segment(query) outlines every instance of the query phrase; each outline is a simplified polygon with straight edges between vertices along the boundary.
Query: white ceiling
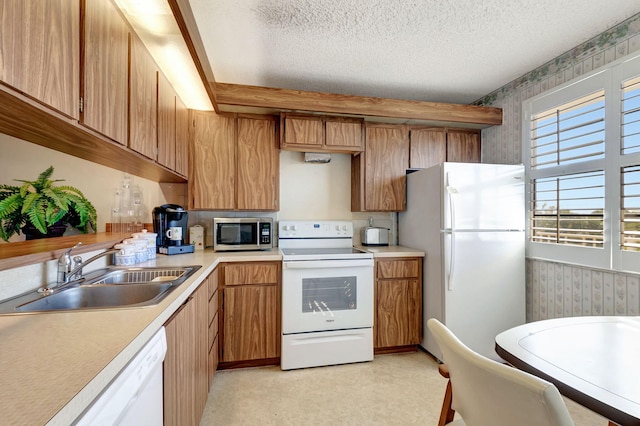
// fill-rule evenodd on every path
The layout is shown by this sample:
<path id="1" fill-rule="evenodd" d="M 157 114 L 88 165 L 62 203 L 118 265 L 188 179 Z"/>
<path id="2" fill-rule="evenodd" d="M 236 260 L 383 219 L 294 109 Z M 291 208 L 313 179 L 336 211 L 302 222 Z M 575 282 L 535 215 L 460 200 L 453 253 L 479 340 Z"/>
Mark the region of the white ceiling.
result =
<path id="1" fill-rule="evenodd" d="M 466 104 L 474 101 L 632 16 L 640 11 L 640 0 L 327 0 L 189 0 L 209 61 L 217 82 L 356 95 Z"/>

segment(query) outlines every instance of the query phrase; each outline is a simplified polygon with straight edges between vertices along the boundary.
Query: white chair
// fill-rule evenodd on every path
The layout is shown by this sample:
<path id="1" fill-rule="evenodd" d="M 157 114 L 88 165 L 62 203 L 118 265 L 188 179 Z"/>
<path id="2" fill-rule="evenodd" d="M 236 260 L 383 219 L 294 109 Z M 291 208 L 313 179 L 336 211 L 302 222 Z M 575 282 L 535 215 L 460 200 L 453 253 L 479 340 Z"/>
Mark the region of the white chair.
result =
<path id="1" fill-rule="evenodd" d="M 446 367 L 441 368 L 441 372 L 444 376 L 448 370 L 449 382 L 439 425 L 472 426 L 574 426 L 573 421 L 557 388 L 551 383 L 527 373 L 489 359 L 473 351 L 466 346 L 448 329 L 438 320 L 432 318 L 426 323 L 441 349 Z M 453 420 L 454 412 L 458 413 L 462 419 Z"/>

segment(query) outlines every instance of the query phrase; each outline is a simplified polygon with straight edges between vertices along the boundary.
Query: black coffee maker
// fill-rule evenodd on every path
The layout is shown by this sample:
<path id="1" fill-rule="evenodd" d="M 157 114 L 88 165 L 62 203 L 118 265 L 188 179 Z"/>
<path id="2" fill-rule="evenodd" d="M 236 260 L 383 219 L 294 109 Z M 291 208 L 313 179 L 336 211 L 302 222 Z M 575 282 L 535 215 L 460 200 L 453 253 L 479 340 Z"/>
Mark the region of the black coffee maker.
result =
<path id="1" fill-rule="evenodd" d="M 186 235 L 188 222 L 188 212 L 182 206 L 174 204 L 166 204 L 153 208 L 153 225 L 154 231 L 157 235 L 156 239 L 157 253 L 168 254 L 190 253 L 194 251 L 194 247 L 189 244 L 185 244 L 184 239 Z"/>

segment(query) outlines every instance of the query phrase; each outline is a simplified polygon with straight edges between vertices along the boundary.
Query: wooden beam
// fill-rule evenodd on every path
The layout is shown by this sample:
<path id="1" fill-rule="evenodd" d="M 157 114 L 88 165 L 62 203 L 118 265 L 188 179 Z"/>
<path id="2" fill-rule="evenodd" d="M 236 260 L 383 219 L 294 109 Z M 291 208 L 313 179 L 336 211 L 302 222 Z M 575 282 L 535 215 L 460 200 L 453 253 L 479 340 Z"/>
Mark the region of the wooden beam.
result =
<path id="1" fill-rule="evenodd" d="M 220 113 L 217 103 L 216 94 L 210 83 L 215 81 L 214 75 L 209 62 L 204 45 L 200 36 L 195 19 L 188 0 L 168 0 L 169 5 L 196 67 L 198 72 L 216 113 Z"/>
<path id="2" fill-rule="evenodd" d="M 490 126 L 502 124 L 502 109 L 496 108 L 467 105 L 359 96 L 263 87 L 210 82 L 216 94 L 216 102 L 220 105 L 228 105 L 289 110 L 382 117 L 456 123 L 470 123 Z"/>

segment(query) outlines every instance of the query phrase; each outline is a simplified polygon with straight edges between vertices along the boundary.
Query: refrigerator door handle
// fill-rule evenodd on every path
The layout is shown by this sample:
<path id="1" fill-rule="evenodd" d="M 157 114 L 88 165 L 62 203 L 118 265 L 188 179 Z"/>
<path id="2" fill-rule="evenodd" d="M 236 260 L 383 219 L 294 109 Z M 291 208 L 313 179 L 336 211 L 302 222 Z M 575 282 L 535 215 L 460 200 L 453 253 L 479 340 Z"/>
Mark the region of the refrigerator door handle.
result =
<path id="1" fill-rule="evenodd" d="M 451 239 L 449 246 L 449 267 L 447 271 L 446 277 L 447 281 L 447 288 L 449 292 L 454 290 L 453 282 L 455 265 L 454 257 L 455 249 L 455 233 L 453 229 L 444 231 L 445 240 L 449 235 Z"/>
<path id="2" fill-rule="evenodd" d="M 448 172 L 446 173 L 445 180 L 448 203 L 449 203 L 449 219 L 450 229 L 451 241 L 449 253 L 449 269 L 447 275 L 447 287 L 449 291 L 453 291 L 453 281 L 455 262 L 454 264 L 455 244 L 455 233 L 456 229 L 455 222 L 455 206 L 454 195 L 458 193 L 458 189 L 455 187 L 450 185 Z"/>

